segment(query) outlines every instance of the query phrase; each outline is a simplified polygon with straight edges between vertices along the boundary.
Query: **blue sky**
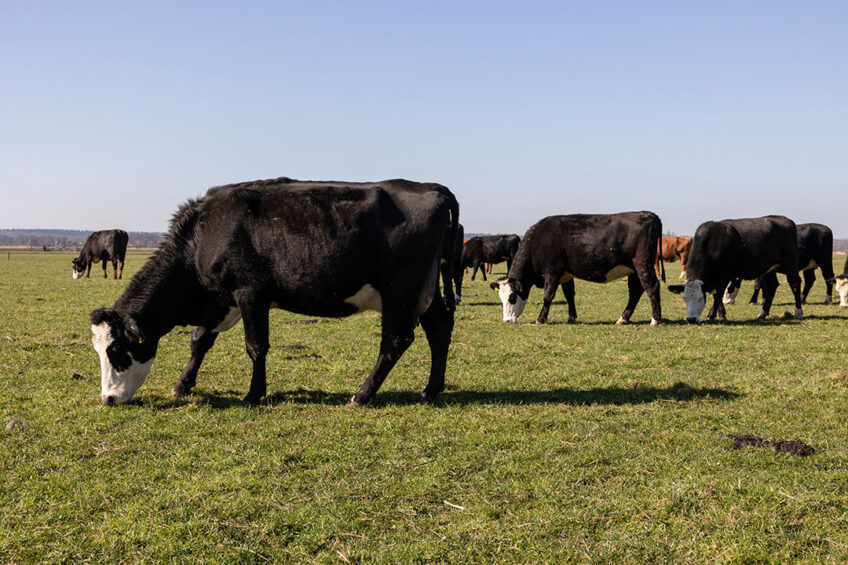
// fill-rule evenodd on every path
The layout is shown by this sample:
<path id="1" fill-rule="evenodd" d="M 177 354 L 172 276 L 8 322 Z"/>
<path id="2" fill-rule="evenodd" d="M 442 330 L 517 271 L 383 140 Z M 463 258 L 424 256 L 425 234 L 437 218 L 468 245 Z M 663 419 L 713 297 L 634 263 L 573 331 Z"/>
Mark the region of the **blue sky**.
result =
<path id="1" fill-rule="evenodd" d="M 0 227 L 163 230 L 179 204 L 215 185 L 276 176 L 361 181 L 402 177 L 445 184 L 457 194 L 466 231 L 521 234 L 537 220 L 551 214 L 649 209 L 660 214 L 666 230 L 689 235 L 704 220 L 781 213 L 798 221 L 830 224 L 836 236 L 848 237 L 845 201 L 848 175 L 848 2 L 327 2 L 305 2 L 6 2 L 0 9 L 0 192 Z"/>

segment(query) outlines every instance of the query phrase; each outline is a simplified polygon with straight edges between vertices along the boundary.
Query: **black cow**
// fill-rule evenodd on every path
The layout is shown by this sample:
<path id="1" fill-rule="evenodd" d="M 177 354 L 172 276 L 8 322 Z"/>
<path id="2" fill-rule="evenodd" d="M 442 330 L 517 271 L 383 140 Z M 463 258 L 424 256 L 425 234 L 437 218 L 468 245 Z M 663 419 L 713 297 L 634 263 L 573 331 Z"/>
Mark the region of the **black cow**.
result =
<path id="1" fill-rule="evenodd" d="M 124 230 L 114 229 L 93 232 L 87 239 L 78 257 L 72 260 L 73 268 L 73 278 L 77 279 L 83 276 L 89 277 L 91 269 L 93 263 L 102 261 L 103 277 L 107 279 L 107 262 L 112 262 L 113 268 L 113 275 L 115 279 L 121 279 L 123 271 L 128 240 L 128 234 Z M 120 262 L 120 270 L 117 269 Z"/>
<path id="2" fill-rule="evenodd" d="M 726 314 L 722 298 L 725 290 L 730 282 L 736 279 L 752 280 L 762 276 L 764 303 L 758 319 L 767 318 L 778 283 L 776 273 L 785 273 L 795 299 L 795 317 L 800 319 L 802 315 L 798 258 L 797 229 L 793 221 L 783 216 L 767 216 L 759 218 L 747 218 L 705 222 L 699 226 L 693 238 L 685 285 L 669 285 L 669 291 L 683 294 L 687 309 L 686 320 L 691 323 L 697 323 L 705 305 L 707 292 L 714 295 L 714 301 L 706 320 L 725 319 Z"/>
<path id="3" fill-rule="evenodd" d="M 798 262 L 799 267 L 803 273 L 804 285 L 801 295 L 801 302 L 804 304 L 816 279 L 815 269 L 820 268 L 826 284 L 825 306 L 832 303 L 832 292 L 834 276 L 832 256 L 833 252 L 833 237 L 831 229 L 823 224 L 809 223 L 805 224 L 797 224 Z M 723 301 L 726 305 L 734 303 L 740 287 L 741 280 L 736 279 L 728 285 Z M 757 304 L 759 293 L 763 285 L 762 278 L 757 278 L 754 285 L 754 292 L 748 304 Z"/>
<path id="4" fill-rule="evenodd" d="M 464 235 L 464 228 L 462 224 L 458 224 L 456 234 L 456 239 L 451 241 L 449 232 L 452 227 L 448 227 L 445 236 L 443 243 L 443 257 L 447 257 L 449 253 L 453 253 L 453 260 L 452 267 L 449 266 L 447 259 L 442 258 L 442 277 L 450 277 L 453 282 L 455 290 L 455 303 L 458 304 L 461 300 L 463 272 L 462 259 L 462 255 Z M 452 272 L 447 271 L 452 268 Z"/>
<path id="5" fill-rule="evenodd" d="M 266 355 L 269 349 L 269 308 L 276 307 L 306 315 L 344 317 L 365 309 L 382 311 L 382 335 L 378 360 L 351 403 L 359 405 L 369 402 L 397 361 L 413 340 L 415 323 L 420 322 L 431 348 L 431 373 L 422 397 L 431 401 L 442 391 L 453 323 L 454 293 L 449 276 L 444 279 L 444 302 L 438 283 L 445 234 L 456 242 L 459 204 L 446 186 L 394 180 L 373 183 L 307 182 L 281 178 L 212 188 L 200 199 L 186 203 L 174 216 L 167 238 L 134 278 L 112 308 L 92 311 L 91 318 L 94 345 L 101 358 L 102 401 L 109 405 L 128 401 L 142 384 L 151 367 L 160 338 L 177 325 L 193 325 L 190 360 L 171 393 L 184 396 L 194 386 L 199 366 L 219 334 L 243 319 L 247 352 L 253 363 L 252 380 L 245 401 L 256 404 L 266 393 Z M 455 254 L 446 255 L 449 267 Z"/>
<path id="6" fill-rule="evenodd" d="M 520 237 L 514 234 L 509 235 L 479 236 L 470 238 L 463 246 L 462 257 L 462 268 L 471 267 L 472 271 L 471 281 L 475 279 L 476 273 L 479 267 L 484 281 L 487 280 L 485 267 L 480 266 L 486 263 L 494 263 L 507 262 L 507 271 L 511 268 L 513 259 L 519 249 Z"/>
<path id="7" fill-rule="evenodd" d="M 662 231 L 661 219 L 651 211 L 611 214 L 579 214 L 546 217 L 530 228 L 525 235 L 508 276 L 489 285 L 498 292 L 503 304 L 503 318 L 505 322 L 515 322 L 524 309 L 532 285 L 544 288 L 543 306 L 536 323 L 545 323 L 558 286 L 561 285 L 569 308 L 568 322 L 576 321 L 574 278 L 602 283 L 628 276 L 629 301 L 617 324 L 623 324 L 628 322 L 643 292 L 647 292 L 652 304 L 652 326 L 661 322 L 659 283 L 653 267 Z"/>

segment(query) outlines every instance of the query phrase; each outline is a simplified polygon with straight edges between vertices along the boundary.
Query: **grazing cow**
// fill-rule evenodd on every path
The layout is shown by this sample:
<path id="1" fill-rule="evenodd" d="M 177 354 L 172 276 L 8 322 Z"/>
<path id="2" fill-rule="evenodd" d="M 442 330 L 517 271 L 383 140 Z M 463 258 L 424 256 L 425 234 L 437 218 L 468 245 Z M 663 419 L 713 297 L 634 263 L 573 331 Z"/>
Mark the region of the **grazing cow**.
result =
<path id="1" fill-rule="evenodd" d="M 848 308 L 848 258 L 847 258 L 843 269 L 843 273 L 835 277 L 835 288 L 840 297 L 840 307 L 844 307 Z"/>
<path id="2" fill-rule="evenodd" d="M 832 258 L 833 248 L 833 236 L 830 228 L 822 224 L 807 223 L 809 224 L 797 224 L 798 262 L 799 267 L 803 273 L 804 285 L 801 295 L 801 302 L 804 304 L 816 279 L 815 269 L 820 268 L 826 284 L 825 306 L 832 303 L 832 291 L 834 275 Z M 741 280 L 732 280 L 725 292 L 723 300 L 724 304 L 733 304 L 738 293 Z M 759 293 L 764 283 L 759 277 L 754 283 L 754 292 L 748 304 L 757 304 Z"/>
<path id="3" fill-rule="evenodd" d="M 256 404 L 266 393 L 266 355 L 269 349 L 269 308 L 276 307 L 306 315 L 344 317 L 366 309 L 382 311 L 382 336 L 376 364 L 350 403 L 358 406 L 369 402 L 414 337 L 414 327 L 419 320 L 431 348 L 431 370 L 422 398 L 432 401 L 443 390 L 447 356 L 453 327 L 454 293 L 449 276 L 444 279 L 444 302 L 438 283 L 445 234 L 456 242 L 459 209 L 455 197 L 445 186 L 394 180 L 373 183 L 307 182 L 283 178 L 211 188 L 204 196 L 181 207 L 172 220 L 169 234 L 112 307 L 91 312 L 93 342 L 101 361 L 102 402 L 109 405 L 129 401 L 151 370 L 159 339 L 177 325 L 193 325 L 190 360 L 171 393 L 178 396 L 188 393 L 195 384 L 198 368 L 219 334 L 243 320 L 247 352 L 253 363 L 251 385 L 245 401 Z M 451 273 L 454 252 L 446 256 Z"/>
<path id="4" fill-rule="evenodd" d="M 691 247 L 692 238 L 688 236 L 664 236 L 661 240 L 659 251 L 655 263 L 655 268 L 659 277 L 660 271 L 660 260 L 667 262 L 673 262 L 680 258 L 682 271 L 679 278 L 685 278 L 687 262 Z"/>
<path id="5" fill-rule="evenodd" d="M 73 278 L 77 279 L 83 276 L 89 277 L 91 269 L 93 263 L 102 261 L 103 277 L 107 279 L 107 262 L 112 262 L 113 268 L 113 275 L 115 279 L 121 279 L 125 261 L 126 250 L 128 242 L 128 234 L 124 230 L 116 229 L 114 230 L 106 230 L 93 232 L 87 239 L 78 257 L 72 260 L 73 268 Z M 117 269 L 120 262 L 120 270 Z"/>
<path id="6" fill-rule="evenodd" d="M 749 280 L 763 277 L 764 304 L 758 319 L 767 318 L 778 283 L 776 273 L 785 273 L 795 298 L 795 317 L 800 319 L 802 315 L 798 261 L 797 229 L 793 221 L 783 216 L 767 216 L 759 218 L 747 218 L 705 222 L 698 227 L 693 239 L 685 285 L 669 285 L 670 292 L 682 293 L 686 306 L 686 320 L 691 323 L 697 323 L 705 306 L 707 293 L 714 294 L 714 301 L 706 320 L 724 320 L 726 315 L 722 297 L 729 283 L 735 279 Z"/>
<path id="7" fill-rule="evenodd" d="M 507 277 L 490 284 L 491 288 L 498 291 L 503 304 L 503 321 L 515 323 L 526 305 L 530 290 L 533 285 L 544 288 L 543 306 L 536 323 L 545 323 L 558 285 L 562 285 L 569 309 L 568 323 L 576 321 L 574 278 L 602 283 L 628 276 L 629 301 L 617 324 L 623 324 L 628 322 L 643 292 L 647 292 L 652 304 L 652 327 L 661 321 L 659 282 L 653 268 L 662 231 L 660 218 L 652 212 L 643 211 L 612 214 L 583 214 L 552 216 L 542 219 L 527 231 Z"/>
<path id="8" fill-rule="evenodd" d="M 472 267 L 472 282 L 475 278 L 476 273 L 479 267 L 484 281 L 487 280 L 485 268 L 480 266 L 484 263 L 498 263 L 506 261 L 508 270 L 510 269 L 514 257 L 519 249 L 520 237 L 514 234 L 509 235 L 479 236 L 470 238 L 463 246 L 462 257 L 463 268 Z"/>

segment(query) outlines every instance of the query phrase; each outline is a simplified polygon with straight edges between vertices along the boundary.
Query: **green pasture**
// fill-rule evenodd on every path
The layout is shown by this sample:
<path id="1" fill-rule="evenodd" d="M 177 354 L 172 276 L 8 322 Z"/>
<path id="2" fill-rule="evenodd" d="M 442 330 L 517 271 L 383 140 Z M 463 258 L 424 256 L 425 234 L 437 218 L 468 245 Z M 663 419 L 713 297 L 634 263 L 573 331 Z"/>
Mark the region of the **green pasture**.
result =
<path id="1" fill-rule="evenodd" d="M 603 286 L 577 281 L 578 323 L 569 325 L 561 294 L 551 309 L 550 325 L 534 326 L 542 292 L 535 289 L 519 325 L 501 323 L 501 304 L 486 282 L 466 280 L 453 338 L 445 392 L 436 406 L 417 403 L 429 369 L 429 351 L 421 330 L 369 408 L 345 406 L 376 359 L 380 328 L 378 313 L 322 320 L 273 311 L 267 399 L 256 408 L 241 404 L 251 377 L 240 325 L 221 336 L 202 367 L 194 395 L 176 400 L 168 394 L 188 358 L 190 328 L 178 328 L 163 339 L 152 372 L 132 403 L 115 408 L 100 405 L 99 360 L 90 343 L 89 311 L 114 302 L 144 259 L 130 255 L 124 280 L 71 280 L 71 253 L 4 253 L 0 258 L 0 563 L 72 562 L 255 563 L 278 562 L 369 563 L 846 563 L 848 548 L 848 310 L 821 305 L 825 287 L 819 279 L 800 322 L 791 318 L 790 293 L 783 277 L 770 320 L 755 322 L 759 308 L 746 304 L 753 283 L 746 283 L 726 322 L 687 326 L 681 297 L 662 291 L 664 325 L 652 329 L 648 299 L 643 297 L 629 326 L 614 326 L 628 298 L 624 279 Z M 761 448 L 732 449 L 731 432 L 807 442 L 817 452 L 802 458 Z M 679 264 L 667 265 L 670 282 L 678 280 Z"/>

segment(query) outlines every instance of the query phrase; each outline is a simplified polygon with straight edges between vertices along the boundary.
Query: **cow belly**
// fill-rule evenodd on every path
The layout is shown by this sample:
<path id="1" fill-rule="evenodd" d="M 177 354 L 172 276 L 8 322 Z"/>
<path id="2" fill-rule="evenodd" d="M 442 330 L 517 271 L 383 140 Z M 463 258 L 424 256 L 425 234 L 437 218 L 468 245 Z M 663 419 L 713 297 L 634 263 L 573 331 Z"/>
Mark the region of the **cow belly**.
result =
<path id="1" fill-rule="evenodd" d="M 605 277 L 605 281 L 608 282 L 619 279 L 632 274 L 635 273 L 634 269 L 622 265 L 620 265 L 615 267 L 606 273 Z"/>
<path id="2" fill-rule="evenodd" d="M 344 302 L 355 306 L 359 311 L 368 310 L 375 310 L 382 313 L 382 298 L 379 292 L 370 284 L 366 284 L 352 296 L 345 299 Z"/>

